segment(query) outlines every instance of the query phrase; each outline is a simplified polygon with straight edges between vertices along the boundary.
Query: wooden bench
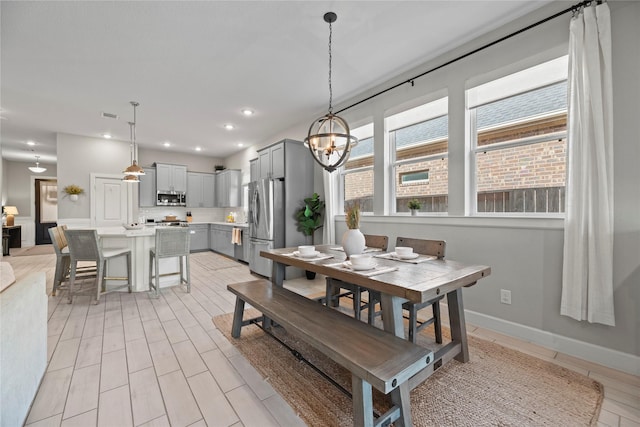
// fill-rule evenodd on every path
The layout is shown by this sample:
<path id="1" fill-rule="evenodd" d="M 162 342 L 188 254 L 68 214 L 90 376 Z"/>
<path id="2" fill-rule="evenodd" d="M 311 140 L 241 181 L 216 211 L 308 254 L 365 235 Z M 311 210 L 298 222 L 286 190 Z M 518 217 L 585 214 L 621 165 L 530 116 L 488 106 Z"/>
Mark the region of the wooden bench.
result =
<path id="1" fill-rule="evenodd" d="M 232 329 L 232 336 L 238 339 L 242 326 L 249 323 L 243 319 L 245 301 L 264 314 L 263 323 L 268 328 L 270 319 L 347 369 L 352 373 L 352 389 L 354 416 L 354 426 L 386 426 L 395 421 L 397 426 L 411 426 L 411 417 L 408 379 L 434 362 L 433 352 L 327 307 L 281 287 L 273 286 L 268 280 L 254 280 L 227 285 L 227 289 L 237 296 Z M 390 392 L 394 407 L 373 421 L 372 386 L 386 394 Z"/>

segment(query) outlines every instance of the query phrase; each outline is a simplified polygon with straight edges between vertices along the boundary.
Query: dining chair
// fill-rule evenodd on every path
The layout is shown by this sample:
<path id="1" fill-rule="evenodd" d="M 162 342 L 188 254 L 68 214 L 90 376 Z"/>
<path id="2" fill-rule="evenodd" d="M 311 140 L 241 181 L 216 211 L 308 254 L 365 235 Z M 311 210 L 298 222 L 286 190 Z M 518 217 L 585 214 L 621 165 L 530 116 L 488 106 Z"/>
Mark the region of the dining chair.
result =
<path id="1" fill-rule="evenodd" d="M 82 271 L 78 263 L 82 261 L 94 262 L 96 271 L 96 281 L 97 289 L 94 304 L 98 304 L 101 295 L 110 292 L 127 287 L 130 294 L 132 291 L 132 281 L 131 250 L 128 248 L 100 248 L 98 237 L 96 230 L 64 230 L 64 235 L 67 241 L 70 255 L 69 290 L 69 303 L 72 303 L 75 283 L 76 278 L 84 276 L 78 276 L 78 270 Z M 119 257 L 126 257 L 127 277 L 109 277 L 106 275 L 108 262 Z M 105 280 L 126 280 L 126 284 L 107 289 Z"/>
<path id="2" fill-rule="evenodd" d="M 366 304 L 362 304 L 362 293 L 370 291 L 368 289 L 357 285 L 333 278 L 326 277 L 326 306 L 338 307 L 340 298 L 350 296 L 353 298 L 353 305 L 354 317 L 359 320 L 361 319 L 361 311 L 365 309 L 369 309 L 369 313 L 368 320 L 371 325 L 375 316 L 371 311 L 376 309 L 374 303 L 371 310 L 370 297 Z M 364 234 L 366 248 L 375 248 L 386 252 L 388 245 L 388 236 L 368 235 Z M 341 292 L 345 290 L 348 292 Z"/>
<path id="3" fill-rule="evenodd" d="M 429 325 L 434 323 L 435 337 L 437 343 L 442 343 L 442 334 L 440 308 L 440 301 L 445 297 L 442 295 L 422 303 L 418 303 L 404 302 L 403 309 L 409 311 L 408 320 L 408 339 L 412 342 L 416 342 L 418 332 Z M 415 253 L 426 255 L 436 256 L 439 260 L 445 257 L 446 242 L 442 240 L 433 240 L 399 237 L 396 240 L 396 247 L 400 246 L 411 247 Z M 428 306 L 432 306 L 432 317 L 426 320 L 420 321 L 417 316 L 418 311 Z M 371 302 L 374 306 L 381 300 L 379 292 L 370 292 L 369 295 Z"/>
<path id="4" fill-rule="evenodd" d="M 160 277 L 179 274 L 179 285 L 186 284 L 186 293 L 190 293 L 190 267 L 189 263 L 190 245 L 190 235 L 188 227 L 166 227 L 156 229 L 155 238 L 155 247 L 150 249 L 149 268 L 149 291 L 155 290 L 155 298 L 159 297 L 160 283 Z M 160 274 L 160 259 L 167 258 L 175 258 L 178 257 L 179 267 L 180 271 Z"/>

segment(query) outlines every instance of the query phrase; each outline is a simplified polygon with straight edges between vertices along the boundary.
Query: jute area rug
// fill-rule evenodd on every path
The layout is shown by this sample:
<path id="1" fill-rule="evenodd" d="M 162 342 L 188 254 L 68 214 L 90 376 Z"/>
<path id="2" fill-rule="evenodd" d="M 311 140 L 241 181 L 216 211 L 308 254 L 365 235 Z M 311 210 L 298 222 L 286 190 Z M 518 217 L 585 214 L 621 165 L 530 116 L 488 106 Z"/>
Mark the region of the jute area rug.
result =
<path id="1" fill-rule="evenodd" d="M 587 377 L 556 365 L 475 337 L 469 337 L 470 355 L 471 361 L 463 364 L 454 360 L 439 369 L 421 385 L 411 392 L 412 423 L 416 426 L 588 426 L 596 424 L 603 396 L 603 386 Z M 328 381 L 295 357 L 283 346 L 254 325 L 243 327 L 240 339 L 230 337 L 233 314 L 214 317 L 214 323 L 248 360 L 285 399 L 309 426 L 352 426 L 352 401 Z M 351 373 L 278 327 L 274 329 L 275 335 L 292 347 L 347 389 L 351 388 Z M 390 406 L 387 397 L 374 391 L 374 406 L 381 414 Z M 245 319 L 259 314 L 250 308 L 245 314 Z M 430 330 L 421 332 L 426 335 Z"/>

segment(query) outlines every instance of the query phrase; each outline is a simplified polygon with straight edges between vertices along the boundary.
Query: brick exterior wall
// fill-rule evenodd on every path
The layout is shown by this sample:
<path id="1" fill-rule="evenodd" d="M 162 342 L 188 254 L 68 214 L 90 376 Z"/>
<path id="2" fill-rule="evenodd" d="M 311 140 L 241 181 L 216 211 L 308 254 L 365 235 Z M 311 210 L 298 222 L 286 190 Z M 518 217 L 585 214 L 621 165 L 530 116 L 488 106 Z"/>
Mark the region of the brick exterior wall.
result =
<path id="1" fill-rule="evenodd" d="M 556 139 L 546 142 L 477 153 L 476 180 L 478 199 L 478 211 L 483 212 L 503 211 L 508 212 L 564 212 L 564 189 L 566 177 L 566 139 Z M 415 197 L 423 203 L 422 212 L 446 212 L 448 199 L 448 159 L 444 158 L 403 165 L 396 168 L 396 212 L 408 212 L 406 204 Z M 566 113 L 556 115 L 481 131 L 478 135 L 478 147 L 564 131 L 566 130 Z M 371 211 L 373 194 L 373 169 L 344 175 L 345 201 L 359 200 L 363 211 Z M 446 152 L 448 141 L 441 140 L 421 145 L 416 145 L 398 150 L 396 157 L 400 160 Z M 429 174 L 428 182 L 400 184 L 400 174 L 413 171 L 427 170 Z M 373 165 L 373 156 L 365 156 L 347 162 L 347 170 Z"/>

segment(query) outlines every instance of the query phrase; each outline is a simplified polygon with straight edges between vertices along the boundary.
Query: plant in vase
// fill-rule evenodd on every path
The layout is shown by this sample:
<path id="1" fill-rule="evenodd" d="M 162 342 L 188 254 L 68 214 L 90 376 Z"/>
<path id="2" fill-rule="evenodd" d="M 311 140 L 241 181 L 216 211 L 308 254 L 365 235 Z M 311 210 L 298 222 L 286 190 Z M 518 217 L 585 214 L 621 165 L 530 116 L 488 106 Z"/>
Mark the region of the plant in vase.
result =
<path id="1" fill-rule="evenodd" d="M 360 211 L 360 205 L 357 203 L 353 203 L 348 206 L 345 213 L 345 220 L 348 228 L 343 235 L 342 242 L 343 248 L 348 259 L 351 255 L 364 253 L 365 245 L 365 237 L 359 229 Z"/>
<path id="2" fill-rule="evenodd" d="M 76 185 L 72 184 L 65 187 L 64 186 L 63 192 L 67 195 L 69 196 L 70 200 L 74 202 L 78 200 L 78 195 L 82 194 L 84 193 L 84 189 Z"/>
<path id="3" fill-rule="evenodd" d="M 304 199 L 304 206 L 299 209 L 296 213 L 295 216 L 298 223 L 298 230 L 302 232 L 306 236 L 310 236 L 312 244 L 315 244 L 315 231 L 323 227 L 323 215 L 325 207 L 325 203 L 320 198 L 318 194 L 314 193 L 312 196 Z M 306 275 L 307 279 L 311 280 L 315 278 L 316 272 L 306 271 Z"/>
<path id="4" fill-rule="evenodd" d="M 421 208 L 421 204 L 419 200 L 417 199 L 413 199 L 409 201 L 407 205 L 409 210 L 411 211 L 411 215 L 414 216 L 418 214 L 418 213 Z"/>

